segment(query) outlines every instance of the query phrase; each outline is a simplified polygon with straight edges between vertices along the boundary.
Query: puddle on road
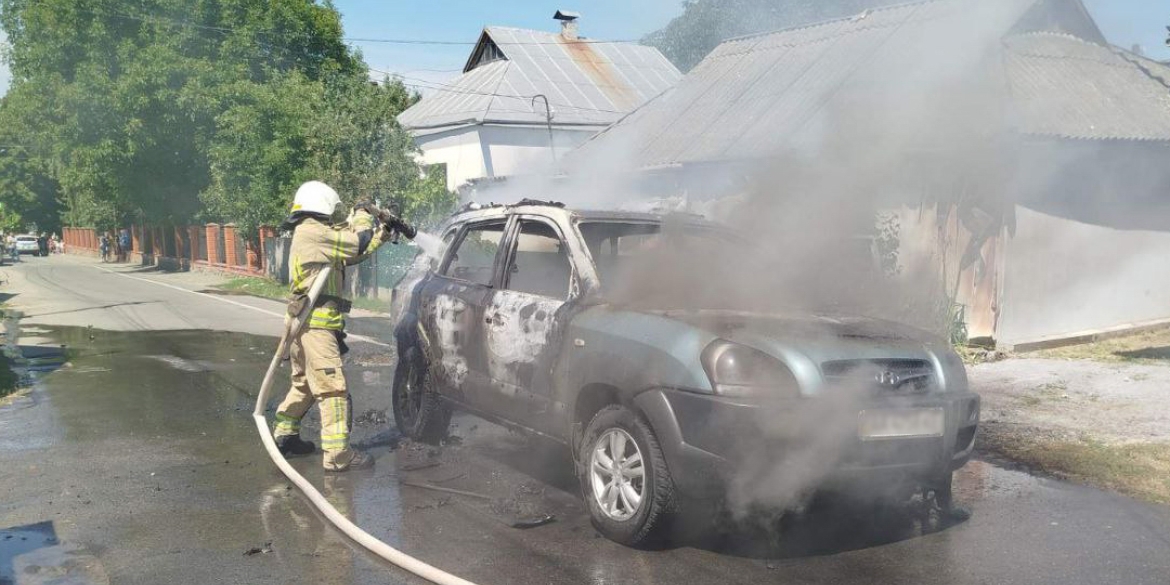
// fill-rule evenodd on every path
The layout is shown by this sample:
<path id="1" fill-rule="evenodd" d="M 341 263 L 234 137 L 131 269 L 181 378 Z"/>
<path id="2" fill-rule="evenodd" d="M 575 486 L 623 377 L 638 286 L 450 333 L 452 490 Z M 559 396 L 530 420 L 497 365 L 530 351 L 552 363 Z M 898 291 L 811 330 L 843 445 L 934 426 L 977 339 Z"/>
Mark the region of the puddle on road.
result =
<path id="1" fill-rule="evenodd" d="M 36 524 L 0 529 L 0 583 L 7 584 L 14 583 L 22 585 L 108 585 L 110 581 L 99 560 L 82 547 L 59 541 L 53 523 L 47 521 Z"/>

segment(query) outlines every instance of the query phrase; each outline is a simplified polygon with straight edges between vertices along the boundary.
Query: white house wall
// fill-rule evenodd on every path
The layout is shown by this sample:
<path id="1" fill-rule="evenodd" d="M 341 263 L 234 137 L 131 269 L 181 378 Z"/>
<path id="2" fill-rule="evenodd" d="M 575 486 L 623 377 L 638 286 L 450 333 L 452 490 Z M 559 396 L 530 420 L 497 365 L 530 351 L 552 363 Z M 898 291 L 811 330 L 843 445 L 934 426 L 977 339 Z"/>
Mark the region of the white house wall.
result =
<path id="1" fill-rule="evenodd" d="M 1001 312 L 998 334 L 1000 343 L 1013 345 L 1162 320 L 1170 316 L 1170 232 L 1119 230 L 1087 224 L 1044 214 L 1017 206 L 1015 237 L 1007 239 Z"/>
<path id="2" fill-rule="evenodd" d="M 491 176 L 500 177 L 541 173 L 550 171 L 552 158 L 548 128 L 543 127 L 482 126 L 479 133 L 489 153 Z M 553 128 L 552 147 L 558 158 L 570 150 L 574 149 L 596 133 L 600 128 L 592 128 L 584 131 Z"/>
<path id="3" fill-rule="evenodd" d="M 446 164 L 447 188 L 453 190 L 470 179 L 487 176 L 487 172 L 479 134 L 479 126 L 469 126 L 463 128 L 436 134 L 416 137 L 416 145 L 423 151 L 419 161 L 425 164 Z"/>
<path id="4" fill-rule="evenodd" d="M 428 164 L 446 164 L 448 188 L 454 190 L 472 179 L 545 173 L 549 171 L 552 159 L 548 129 L 544 127 L 487 126 L 470 126 L 445 132 L 417 137 L 416 144 L 423 151 L 419 161 Z M 558 158 L 579 145 L 595 134 L 599 128 L 581 130 L 553 128 L 552 144 Z"/>

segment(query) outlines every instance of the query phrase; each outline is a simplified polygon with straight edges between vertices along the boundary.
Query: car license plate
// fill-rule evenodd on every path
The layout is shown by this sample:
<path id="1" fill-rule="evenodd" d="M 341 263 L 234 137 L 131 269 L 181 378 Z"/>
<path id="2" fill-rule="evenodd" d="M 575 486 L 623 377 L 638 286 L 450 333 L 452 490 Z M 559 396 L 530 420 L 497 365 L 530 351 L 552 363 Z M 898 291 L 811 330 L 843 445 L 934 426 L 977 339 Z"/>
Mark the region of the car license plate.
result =
<path id="1" fill-rule="evenodd" d="M 918 409 L 896 409 L 866 410 L 859 413 L 858 436 L 863 440 L 918 437 L 942 437 L 945 427 L 945 413 L 943 408 L 922 408 Z"/>

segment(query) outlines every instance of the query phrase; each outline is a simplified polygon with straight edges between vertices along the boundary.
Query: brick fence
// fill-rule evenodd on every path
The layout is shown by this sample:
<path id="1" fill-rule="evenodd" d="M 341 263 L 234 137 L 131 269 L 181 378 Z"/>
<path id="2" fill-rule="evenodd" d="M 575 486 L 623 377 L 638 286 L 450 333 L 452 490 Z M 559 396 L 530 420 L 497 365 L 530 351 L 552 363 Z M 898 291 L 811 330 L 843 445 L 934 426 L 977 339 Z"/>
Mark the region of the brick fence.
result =
<path id="1" fill-rule="evenodd" d="M 123 261 L 173 270 L 202 269 L 246 275 L 262 276 L 269 273 L 265 251 L 266 241 L 276 237 L 275 229 L 268 227 L 260 228 L 258 237 L 252 240 L 244 240 L 234 224 L 211 224 L 198 226 L 128 226 L 131 242 L 130 250 L 124 251 Z M 99 232 L 93 228 L 65 227 L 62 234 L 67 253 L 92 256 L 99 256 Z M 115 254 L 119 230 L 110 232 L 111 256 Z"/>

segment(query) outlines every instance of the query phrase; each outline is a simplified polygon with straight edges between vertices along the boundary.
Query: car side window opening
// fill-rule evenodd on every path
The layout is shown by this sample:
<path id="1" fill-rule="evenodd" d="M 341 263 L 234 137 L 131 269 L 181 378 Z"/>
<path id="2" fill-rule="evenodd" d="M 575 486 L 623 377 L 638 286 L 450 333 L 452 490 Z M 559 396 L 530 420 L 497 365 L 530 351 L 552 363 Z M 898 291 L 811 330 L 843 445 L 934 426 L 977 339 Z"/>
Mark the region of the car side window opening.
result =
<path id="1" fill-rule="evenodd" d="M 567 298 L 570 290 L 572 267 L 566 247 L 556 230 L 548 224 L 540 221 L 521 219 L 514 252 L 508 267 L 506 288 L 519 292 L 559 299 Z"/>
<path id="2" fill-rule="evenodd" d="M 468 226 L 464 237 L 459 242 L 452 254 L 442 275 L 482 285 L 491 285 L 496 255 L 503 235 L 506 222 L 501 220 Z"/>
<path id="3" fill-rule="evenodd" d="M 614 280 L 620 272 L 624 259 L 637 254 L 657 244 L 661 226 L 653 223 L 583 222 L 578 227 L 595 263 L 599 277 L 603 285 Z"/>

